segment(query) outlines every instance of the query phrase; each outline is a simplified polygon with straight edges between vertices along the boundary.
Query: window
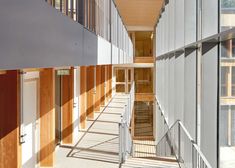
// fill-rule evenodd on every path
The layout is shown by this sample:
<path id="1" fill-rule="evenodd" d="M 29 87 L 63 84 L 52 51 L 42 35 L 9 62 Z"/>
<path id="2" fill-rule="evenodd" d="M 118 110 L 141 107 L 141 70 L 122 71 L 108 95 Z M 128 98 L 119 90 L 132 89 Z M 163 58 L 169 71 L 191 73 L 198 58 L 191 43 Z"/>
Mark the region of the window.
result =
<path id="1" fill-rule="evenodd" d="M 116 71 L 116 92 L 130 93 L 128 92 L 130 92 L 133 81 L 133 71 L 132 73 L 133 69 L 131 68 L 116 68 L 115 73 Z"/>
<path id="2" fill-rule="evenodd" d="M 227 88 L 228 84 L 227 85 L 228 81 L 228 67 L 221 67 L 221 96 L 224 97 L 224 96 L 228 96 L 228 86 Z"/>
<path id="3" fill-rule="evenodd" d="M 135 71 L 135 92 L 138 93 L 153 93 L 153 73 L 151 68 L 136 68 Z"/>

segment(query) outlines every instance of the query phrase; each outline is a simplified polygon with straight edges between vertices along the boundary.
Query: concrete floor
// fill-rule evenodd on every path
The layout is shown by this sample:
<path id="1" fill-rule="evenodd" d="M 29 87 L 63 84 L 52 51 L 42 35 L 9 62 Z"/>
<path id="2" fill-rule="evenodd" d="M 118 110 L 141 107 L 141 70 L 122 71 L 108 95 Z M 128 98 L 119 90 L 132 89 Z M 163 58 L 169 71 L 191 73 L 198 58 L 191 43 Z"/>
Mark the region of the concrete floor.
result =
<path id="1" fill-rule="evenodd" d="M 125 104 L 127 100 L 127 95 L 116 95 L 110 102 L 106 107 L 104 107 L 102 112 L 95 114 L 94 120 L 87 120 L 87 129 L 79 132 L 79 136 L 78 141 L 75 145 L 71 146 L 62 145 L 61 147 L 57 148 L 56 153 L 56 168 L 115 168 L 119 167 L 118 161 L 119 161 L 118 151 L 119 147 L 118 142 L 119 142 L 118 135 L 118 124 L 120 120 L 120 116 L 124 109 Z"/>

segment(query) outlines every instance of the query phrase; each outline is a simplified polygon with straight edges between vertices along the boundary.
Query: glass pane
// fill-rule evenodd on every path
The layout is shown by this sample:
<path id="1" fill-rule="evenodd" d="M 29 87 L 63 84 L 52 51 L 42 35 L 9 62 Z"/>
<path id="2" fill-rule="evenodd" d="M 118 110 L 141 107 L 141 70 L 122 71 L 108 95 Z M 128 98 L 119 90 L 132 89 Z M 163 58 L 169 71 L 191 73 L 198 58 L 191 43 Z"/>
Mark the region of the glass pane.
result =
<path id="1" fill-rule="evenodd" d="M 221 20 L 220 25 L 221 23 L 221 31 L 223 31 L 231 28 L 235 26 L 235 1 L 233 0 L 221 0 L 221 12 L 220 16 Z"/>
<path id="2" fill-rule="evenodd" d="M 131 82 L 131 69 L 128 69 L 128 82 Z"/>
<path id="3" fill-rule="evenodd" d="M 131 84 L 128 84 L 128 94 L 130 92 L 131 88 Z"/>
<path id="4" fill-rule="evenodd" d="M 220 100 L 219 123 L 219 146 L 220 144 L 219 152 L 220 160 L 219 164 L 221 168 L 226 168 L 235 167 L 234 157 L 235 155 L 235 142 L 234 144 L 235 138 L 235 94 L 235 62 L 233 56 L 234 58 L 234 39 L 232 40 L 228 40 L 222 43 L 221 46 L 221 50 L 220 73 Z"/>
<path id="5" fill-rule="evenodd" d="M 221 96 L 224 97 L 222 96 L 227 96 L 228 94 L 228 90 L 227 92 L 228 87 L 227 89 L 228 77 L 228 67 L 221 67 Z"/>
<path id="6" fill-rule="evenodd" d="M 152 136 L 153 134 L 153 102 L 136 101 L 134 106 L 135 110 L 134 114 L 135 118 L 135 136 Z"/>
<path id="7" fill-rule="evenodd" d="M 135 89 L 136 93 L 153 93 L 153 78 L 152 69 L 150 68 L 136 68 L 135 71 Z"/>
<path id="8" fill-rule="evenodd" d="M 116 82 L 125 82 L 125 70 L 123 69 L 117 69 L 116 72 Z"/>
<path id="9" fill-rule="evenodd" d="M 55 0 L 55 8 L 58 10 L 60 10 L 60 0 Z"/>
<path id="10" fill-rule="evenodd" d="M 152 50 L 153 43 L 152 40 L 152 32 L 146 31 L 147 32 L 143 31 L 142 31 L 140 32 L 135 32 L 135 56 L 138 57 L 151 56 L 153 55 Z"/>
<path id="11" fill-rule="evenodd" d="M 231 146 L 235 146 L 235 107 L 234 104 L 231 108 Z"/>
<path id="12" fill-rule="evenodd" d="M 232 67 L 232 96 L 235 96 L 235 67 Z"/>
<path id="13" fill-rule="evenodd" d="M 125 93 L 125 85 L 123 84 L 117 84 L 116 87 L 116 92 L 120 92 Z"/>

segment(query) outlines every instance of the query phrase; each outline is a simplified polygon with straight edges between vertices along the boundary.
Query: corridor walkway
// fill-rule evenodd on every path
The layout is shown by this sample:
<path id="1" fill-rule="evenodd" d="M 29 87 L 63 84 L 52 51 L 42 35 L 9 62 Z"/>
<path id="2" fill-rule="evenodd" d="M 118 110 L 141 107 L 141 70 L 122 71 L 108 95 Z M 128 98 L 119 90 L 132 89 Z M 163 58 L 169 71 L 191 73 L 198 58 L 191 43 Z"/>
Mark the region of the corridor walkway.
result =
<path id="1" fill-rule="evenodd" d="M 125 104 L 127 101 L 127 95 L 118 94 L 114 96 L 114 97 L 104 109 L 100 113 L 96 113 L 94 120 L 87 121 L 87 129 L 79 132 L 79 139 L 77 143 L 73 146 L 62 146 L 56 150 L 56 168 L 116 168 L 119 166 L 118 163 L 119 158 L 118 155 L 118 141 L 119 143 L 118 134 L 118 124 L 120 120 L 120 116 L 124 109 Z"/>

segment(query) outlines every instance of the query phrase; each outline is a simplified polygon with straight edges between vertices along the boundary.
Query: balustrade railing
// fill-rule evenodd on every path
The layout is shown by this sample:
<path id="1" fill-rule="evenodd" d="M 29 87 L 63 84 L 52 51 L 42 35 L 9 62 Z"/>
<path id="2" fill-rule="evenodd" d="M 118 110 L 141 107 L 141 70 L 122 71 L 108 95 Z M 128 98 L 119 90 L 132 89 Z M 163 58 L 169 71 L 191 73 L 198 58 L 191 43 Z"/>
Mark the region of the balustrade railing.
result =
<path id="1" fill-rule="evenodd" d="M 159 141 L 156 146 L 156 152 L 157 156 L 171 158 L 175 158 L 178 162 L 179 166 L 183 168 L 212 168 L 210 164 L 206 158 L 201 151 L 197 144 L 196 144 L 183 124 L 180 120 L 177 120 L 166 132 L 162 138 Z M 165 118 L 164 117 L 164 114 L 162 112 L 161 117 Z"/>
<path id="2" fill-rule="evenodd" d="M 132 156 L 133 146 L 133 142 L 131 132 L 131 128 L 130 130 L 131 124 L 131 119 L 133 111 L 134 105 L 134 90 L 135 90 L 134 86 L 135 86 L 133 82 L 132 85 L 130 92 L 128 95 L 127 102 L 124 108 L 124 112 L 122 113 L 121 118 L 119 125 L 119 164 L 120 164 L 124 163 L 126 159 L 130 156 Z"/>

